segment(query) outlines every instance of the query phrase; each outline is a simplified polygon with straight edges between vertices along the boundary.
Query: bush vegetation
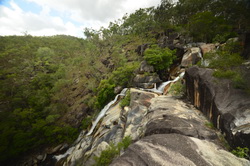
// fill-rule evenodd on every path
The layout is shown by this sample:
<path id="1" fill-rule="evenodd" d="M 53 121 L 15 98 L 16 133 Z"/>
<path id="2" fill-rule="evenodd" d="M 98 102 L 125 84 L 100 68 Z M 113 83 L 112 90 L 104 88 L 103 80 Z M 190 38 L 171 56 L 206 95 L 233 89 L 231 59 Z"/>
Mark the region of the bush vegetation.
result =
<path id="1" fill-rule="evenodd" d="M 175 96 L 180 96 L 184 95 L 185 91 L 185 86 L 186 85 L 182 84 L 181 80 L 176 81 L 178 82 L 173 83 L 170 89 L 169 93 Z"/>
<path id="2" fill-rule="evenodd" d="M 249 154 L 248 156 L 249 150 L 249 149 L 245 147 L 244 148 L 238 147 L 236 149 L 232 150 L 232 153 L 236 156 L 242 158 L 250 159 L 249 158 Z"/>
<path id="3" fill-rule="evenodd" d="M 161 48 L 157 45 L 152 45 L 151 48 L 147 49 L 144 54 L 144 58 L 147 62 L 150 65 L 154 66 L 154 68 L 158 71 L 164 70 L 168 69 L 175 59 L 176 58 L 175 55 L 176 51 L 173 51 L 168 48 Z"/>
<path id="4" fill-rule="evenodd" d="M 115 157 L 119 156 L 121 151 L 127 149 L 128 147 L 132 142 L 132 138 L 129 136 L 127 136 L 123 138 L 123 140 L 116 145 L 115 145 L 111 143 L 109 148 L 103 151 L 102 151 L 100 156 L 95 158 L 96 163 L 95 166 L 108 166 L 112 161 Z"/>
<path id="5" fill-rule="evenodd" d="M 129 89 L 126 93 L 126 96 L 121 100 L 120 105 L 122 108 L 126 106 L 129 106 L 130 104 L 130 91 Z"/>
<path id="6" fill-rule="evenodd" d="M 248 91 L 250 88 L 245 79 L 240 67 L 244 61 L 242 57 L 240 55 L 241 50 L 242 52 L 242 48 L 239 42 L 230 41 L 226 43 L 226 45 L 219 50 L 213 53 L 207 53 L 204 57 L 204 59 L 209 61 L 209 65 L 208 67 L 215 69 L 214 73 L 213 74 L 214 77 L 228 79 L 232 80 L 233 84 L 234 87 Z"/>

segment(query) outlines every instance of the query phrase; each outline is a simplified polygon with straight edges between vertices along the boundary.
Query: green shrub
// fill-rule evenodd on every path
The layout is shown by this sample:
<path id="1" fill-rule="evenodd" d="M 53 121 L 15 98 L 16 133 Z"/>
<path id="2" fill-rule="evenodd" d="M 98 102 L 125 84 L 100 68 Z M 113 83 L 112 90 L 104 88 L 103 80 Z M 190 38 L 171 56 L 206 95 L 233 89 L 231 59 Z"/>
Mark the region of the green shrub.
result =
<path id="1" fill-rule="evenodd" d="M 156 45 L 152 45 L 151 48 L 147 49 L 145 52 L 144 58 L 147 62 L 149 64 L 153 66 L 158 71 L 166 69 L 170 68 L 169 67 L 173 62 L 176 57 L 175 55 L 176 51 L 175 50 L 173 51 L 167 48 L 160 48 L 160 47 Z"/>
<path id="2" fill-rule="evenodd" d="M 128 147 L 132 142 L 132 138 L 129 136 L 127 136 L 123 138 L 122 142 L 118 143 L 117 148 L 118 146 L 119 151 L 121 151 L 123 149 L 124 150 L 128 148 Z"/>
<path id="3" fill-rule="evenodd" d="M 211 129 L 215 129 L 215 128 L 212 122 L 206 122 L 205 125 L 206 126 Z"/>
<path id="4" fill-rule="evenodd" d="M 82 129 L 85 130 L 91 125 L 93 117 L 91 116 L 89 116 L 85 118 L 82 120 Z"/>
<path id="5" fill-rule="evenodd" d="M 246 81 L 243 76 L 243 74 L 240 67 L 244 61 L 240 54 L 242 47 L 239 42 L 235 42 L 232 40 L 227 42 L 225 46 L 224 46 L 219 50 L 217 51 L 212 53 L 208 53 L 204 55 L 204 59 L 209 61 L 209 67 L 215 69 L 216 69 L 213 74 L 214 77 L 228 79 L 232 80 L 234 88 L 243 89 L 247 92 L 248 92 L 250 88 L 246 82 Z"/>
<path id="6" fill-rule="evenodd" d="M 96 163 L 95 166 L 108 166 L 112 161 L 119 153 L 118 149 L 117 148 L 114 144 L 111 144 L 109 148 L 103 151 L 102 152 L 100 156 L 100 157 L 95 158 Z"/>
<path id="7" fill-rule="evenodd" d="M 107 166 L 111 163 L 113 159 L 119 155 L 121 150 L 125 150 L 132 142 L 132 138 L 129 136 L 127 136 L 123 138 L 123 140 L 116 145 L 112 144 L 109 145 L 111 146 L 107 149 L 101 152 L 101 155 L 98 157 L 96 157 L 94 158 L 96 162 L 95 166 Z"/>
<path id="8" fill-rule="evenodd" d="M 106 105 L 111 99 L 115 97 L 114 88 L 115 88 L 115 84 L 111 83 L 109 80 L 105 79 L 106 80 L 102 80 L 99 85 L 97 89 L 98 93 L 97 94 L 96 102 L 95 103 L 95 107 L 99 109 Z"/>
<path id="9" fill-rule="evenodd" d="M 246 147 L 242 148 L 240 147 L 235 148 L 237 149 L 232 150 L 232 153 L 236 156 L 242 158 L 249 158 L 248 151 L 249 153 L 249 149 Z"/>
<path id="10" fill-rule="evenodd" d="M 176 82 L 172 85 L 170 90 L 169 93 L 175 96 L 182 96 L 183 95 L 185 91 L 185 87 L 184 84 L 181 83 L 181 80 L 180 80 Z"/>
<path id="11" fill-rule="evenodd" d="M 125 66 L 121 67 L 116 70 L 112 72 L 111 76 L 107 79 L 102 80 L 99 85 L 97 89 L 97 94 L 96 98 L 95 107 L 98 109 L 100 109 L 106 105 L 109 101 L 115 97 L 114 88 L 117 86 L 129 86 L 132 78 L 133 78 L 133 73 L 136 68 L 138 68 L 138 63 L 129 63 Z"/>
<path id="12" fill-rule="evenodd" d="M 121 100 L 120 105 L 122 108 L 126 106 L 129 106 L 130 102 L 130 93 L 129 89 L 126 93 L 126 96 Z"/>
<path id="13" fill-rule="evenodd" d="M 118 68 L 114 71 L 112 73 L 110 78 L 109 79 L 113 81 L 116 86 L 129 86 L 131 81 L 131 77 L 132 79 L 133 77 L 134 70 L 138 68 L 139 67 L 139 63 L 127 63 L 126 65 Z"/>
<path id="14" fill-rule="evenodd" d="M 237 74 L 233 77 L 233 84 L 234 88 L 241 89 L 247 89 L 248 87 L 248 85 L 246 81 L 242 76 L 243 75 Z"/>
<path id="15" fill-rule="evenodd" d="M 238 74 L 234 71 L 230 70 L 219 70 L 221 69 L 214 71 L 213 76 L 219 78 L 226 78 L 230 79 L 234 78 L 235 74 L 236 75 Z"/>

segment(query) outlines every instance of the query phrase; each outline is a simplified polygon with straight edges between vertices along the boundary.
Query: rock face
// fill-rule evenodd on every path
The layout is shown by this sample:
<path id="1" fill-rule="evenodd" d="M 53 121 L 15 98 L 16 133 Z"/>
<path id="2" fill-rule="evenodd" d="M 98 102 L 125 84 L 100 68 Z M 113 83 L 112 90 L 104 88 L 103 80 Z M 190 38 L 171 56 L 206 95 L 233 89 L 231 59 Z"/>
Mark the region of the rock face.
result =
<path id="1" fill-rule="evenodd" d="M 135 51 L 138 55 L 143 56 L 144 51 L 148 48 L 148 44 L 144 44 L 139 46 L 138 46 L 136 50 Z"/>
<path id="2" fill-rule="evenodd" d="M 249 161 L 244 159 L 240 159 L 228 152 L 222 149 L 218 144 L 217 135 L 215 131 L 203 125 L 208 122 L 205 117 L 197 110 L 190 105 L 185 103 L 170 96 L 158 96 L 150 100 L 151 105 L 147 108 L 149 109 L 144 108 L 144 116 L 141 121 L 142 123 L 134 127 L 138 128 L 132 132 L 134 133 L 138 130 L 142 132 L 139 136 L 143 138 L 131 145 L 125 152 L 125 153 L 112 162 L 111 166 L 126 166 L 149 165 L 161 166 L 164 165 L 168 166 L 171 165 L 195 165 L 199 166 L 216 165 L 220 165 L 224 166 L 231 165 L 250 165 Z M 141 109 L 137 109 L 138 112 Z"/>
<path id="3" fill-rule="evenodd" d="M 144 89 L 153 88 L 155 83 L 160 83 L 162 82 L 159 77 L 158 75 L 151 75 L 137 74 L 133 80 L 134 84 L 134 86 L 141 88 L 146 88 Z"/>
<path id="4" fill-rule="evenodd" d="M 213 123 L 216 127 L 226 134 L 226 138 L 229 143 L 232 147 L 237 147 L 237 146 L 250 148 L 250 96 L 243 91 L 244 90 L 234 89 L 232 84 L 229 80 L 225 80 L 219 81 L 212 77 L 213 70 L 195 67 L 192 67 L 188 69 L 187 68 L 185 78 L 186 80 L 187 94 L 194 106 L 201 110 Z"/>
<path id="5" fill-rule="evenodd" d="M 138 73 L 140 74 L 144 74 L 145 72 L 150 73 L 151 73 L 155 72 L 154 67 L 150 65 L 149 66 L 145 60 L 143 62 L 142 60 Z"/>
<path id="6" fill-rule="evenodd" d="M 223 149 L 219 149 L 216 145 L 210 142 L 205 140 L 201 140 L 196 138 L 184 136 L 179 134 L 157 134 L 150 136 L 146 137 L 138 141 L 129 147 L 127 151 L 120 157 L 113 162 L 110 166 L 142 166 L 147 165 L 162 166 L 187 166 L 185 165 L 194 166 L 207 166 L 211 165 L 218 166 L 241 165 L 249 165 L 248 161 L 243 159 L 239 159 L 232 154 L 227 152 Z"/>
<path id="7" fill-rule="evenodd" d="M 94 158 L 100 156 L 102 150 L 107 149 L 112 141 L 115 145 L 119 142 L 126 136 L 131 136 L 133 141 L 138 141 L 133 144 L 119 157 L 114 160 L 111 165 L 123 166 L 124 165 L 181 165 L 195 165 L 199 166 L 216 165 L 250 165 L 249 161 L 235 157 L 230 153 L 224 150 L 219 144 L 216 131 L 206 126 L 207 120 L 201 113 L 191 105 L 184 102 L 171 96 L 158 96 L 157 94 L 131 88 L 131 97 L 130 106 L 122 109 L 118 103 L 108 110 L 96 130 L 90 136 L 80 135 L 74 146 L 69 152 L 67 157 L 57 162 L 58 165 L 72 166 L 75 165 L 85 165 L 89 166 L 95 164 Z"/>
<path id="8" fill-rule="evenodd" d="M 201 50 L 203 55 L 209 52 L 211 52 L 215 51 L 216 47 L 216 45 L 211 43 L 209 44 L 204 44 L 200 46 Z"/>
<path id="9" fill-rule="evenodd" d="M 142 61 L 140 67 L 137 72 L 137 74 L 134 78 L 133 81 L 133 85 L 136 87 L 148 89 L 149 88 L 153 88 L 155 83 L 161 83 L 162 81 L 156 73 L 154 73 L 154 67 L 150 65 L 148 65 L 146 61 Z"/>
<path id="10" fill-rule="evenodd" d="M 193 47 L 189 49 L 188 49 L 186 53 L 184 54 L 181 62 L 181 66 L 184 67 L 189 67 L 195 64 L 199 61 L 200 61 L 202 57 L 200 48 L 198 47 Z"/>

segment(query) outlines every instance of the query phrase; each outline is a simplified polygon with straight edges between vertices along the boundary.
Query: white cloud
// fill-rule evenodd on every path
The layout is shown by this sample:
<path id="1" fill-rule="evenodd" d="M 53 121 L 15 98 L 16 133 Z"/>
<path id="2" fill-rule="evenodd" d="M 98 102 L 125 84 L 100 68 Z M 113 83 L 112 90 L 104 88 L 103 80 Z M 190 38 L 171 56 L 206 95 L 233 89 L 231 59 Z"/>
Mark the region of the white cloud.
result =
<path id="1" fill-rule="evenodd" d="M 35 13 L 25 11 L 18 6 L 15 0 L 10 0 L 10 6 L 12 7 L 0 6 L 0 35 L 20 35 L 27 30 L 29 34 L 34 35 L 41 35 L 39 36 L 47 35 L 64 34 L 82 37 L 84 27 L 91 27 L 98 30 L 102 26 L 107 26 L 110 22 L 122 17 L 125 13 L 129 13 L 133 12 L 137 9 L 146 7 L 155 6 L 160 3 L 160 0 L 26 0 L 27 2 L 34 3 L 38 4 L 43 9 L 39 12 Z"/>

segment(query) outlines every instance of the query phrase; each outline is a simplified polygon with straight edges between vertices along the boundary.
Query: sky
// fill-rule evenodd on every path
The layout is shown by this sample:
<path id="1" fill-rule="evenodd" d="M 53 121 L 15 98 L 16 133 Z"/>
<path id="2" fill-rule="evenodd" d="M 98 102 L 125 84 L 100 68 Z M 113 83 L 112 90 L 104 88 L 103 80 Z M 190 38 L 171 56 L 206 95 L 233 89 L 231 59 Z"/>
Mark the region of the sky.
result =
<path id="1" fill-rule="evenodd" d="M 156 6 L 160 3 L 161 0 L 0 0 L 0 36 L 13 35 L 20 35 L 29 34 L 35 36 L 48 36 L 61 34 L 74 36 L 79 37 L 84 37 L 83 31 L 85 27 L 92 28 L 97 30 L 101 27 L 107 27 L 110 21 L 114 21 L 122 17 L 127 13 L 131 13 L 140 8 Z"/>

